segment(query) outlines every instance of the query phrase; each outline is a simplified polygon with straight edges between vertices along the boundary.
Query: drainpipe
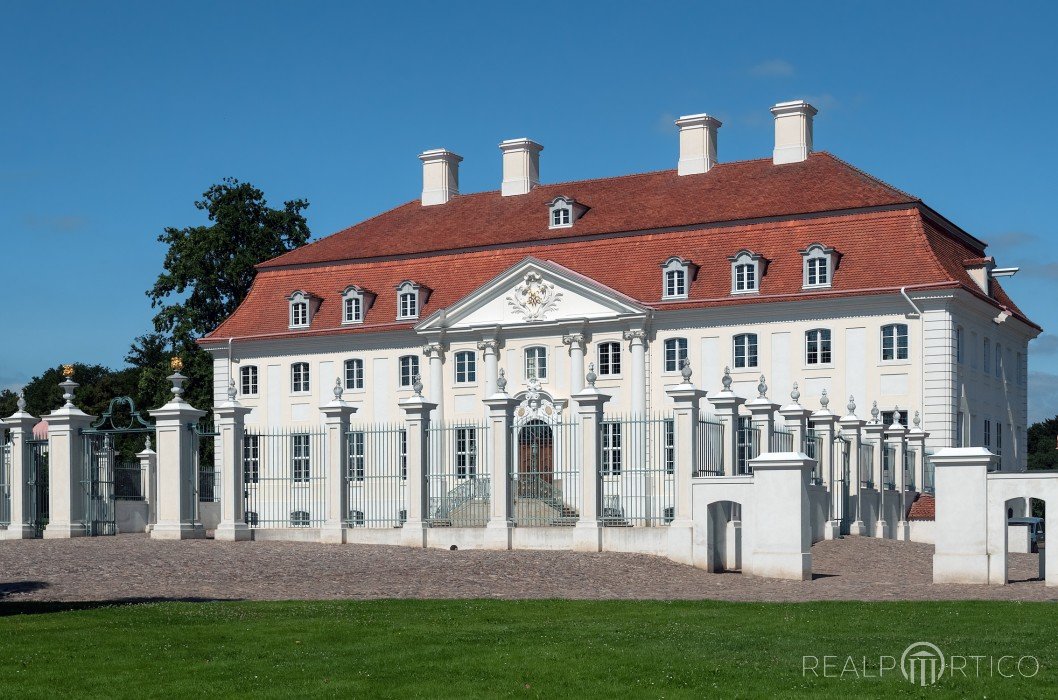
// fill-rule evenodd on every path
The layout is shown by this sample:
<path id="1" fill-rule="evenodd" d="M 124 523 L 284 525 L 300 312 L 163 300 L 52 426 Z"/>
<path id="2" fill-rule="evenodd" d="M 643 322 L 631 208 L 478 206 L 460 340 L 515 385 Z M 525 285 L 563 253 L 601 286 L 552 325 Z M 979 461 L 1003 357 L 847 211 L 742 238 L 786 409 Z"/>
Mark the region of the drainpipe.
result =
<path id="1" fill-rule="evenodd" d="M 228 371 L 229 387 L 234 380 L 232 375 L 233 365 L 233 360 L 232 356 L 233 348 L 233 338 L 229 336 L 228 343 Z"/>
<path id="2" fill-rule="evenodd" d="M 920 321 L 920 351 L 924 353 L 924 319 L 920 309 L 909 296 L 906 291 L 907 287 L 903 286 L 900 290 L 901 294 L 914 311 L 912 315 Z M 925 392 L 924 361 L 919 363 L 920 371 L 920 397 L 921 405 L 920 409 L 925 420 Z M 924 461 L 925 446 L 923 442 L 923 453 L 922 458 Z M 922 487 L 921 483 L 915 486 Z"/>

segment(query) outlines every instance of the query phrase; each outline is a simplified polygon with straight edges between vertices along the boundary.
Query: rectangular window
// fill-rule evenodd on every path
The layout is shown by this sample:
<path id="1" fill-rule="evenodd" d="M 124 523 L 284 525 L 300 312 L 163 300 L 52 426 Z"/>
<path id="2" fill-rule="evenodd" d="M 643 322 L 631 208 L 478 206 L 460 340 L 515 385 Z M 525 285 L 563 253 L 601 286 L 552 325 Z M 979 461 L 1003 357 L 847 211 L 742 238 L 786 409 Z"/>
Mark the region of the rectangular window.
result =
<path id="1" fill-rule="evenodd" d="M 686 273 L 682 270 L 668 270 L 665 274 L 665 297 L 682 297 L 686 296 Z"/>
<path id="2" fill-rule="evenodd" d="M 828 258 L 823 257 L 808 258 L 807 265 L 807 286 L 824 286 L 829 284 L 829 279 Z"/>
<path id="3" fill-rule="evenodd" d="M 829 329 L 816 329 L 806 332 L 806 364 L 811 365 L 826 364 L 830 364 L 832 360 L 831 351 L 831 333 Z"/>
<path id="4" fill-rule="evenodd" d="M 749 368 L 754 368 L 758 366 L 757 343 L 757 334 L 741 334 L 734 337 L 734 365 L 736 369 Z"/>
<path id="5" fill-rule="evenodd" d="M 735 291 L 741 292 L 744 291 L 752 291 L 756 290 L 756 265 L 751 263 L 735 265 Z"/>
<path id="6" fill-rule="evenodd" d="M 402 356 L 399 361 L 399 387 L 412 387 L 415 381 L 415 377 L 419 375 L 419 362 L 417 356 Z"/>
<path id="7" fill-rule="evenodd" d="M 244 435 L 243 440 L 243 460 L 244 484 L 258 483 L 260 479 L 260 461 L 259 436 L 255 435 Z"/>
<path id="8" fill-rule="evenodd" d="M 541 380 L 546 380 L 547 376 L 546 347 L 531 347 L 525 349 L 525 379 L 530 380 L 534 379 Z"/>
<path id="9" fill-rule="evenodd" d="M 301 393 L 310 392 L 309 363 L 299 362 L 291 365 L 291 375 L 292 379 L 291 390 L 295 393 Z"/>
<path id="10" fill-rule="evenodd" d="M 476 478 L 477 463 L 476 434 L 476 428 L 456 428 L 456 460 L 457 478 Z"/>
<path id="11" fill-rule="evenodd" d="M 882 361 L 905 360 L 909 358 L 908 328 L 906 324 L 891 324 L 882 327 Z"/>
<path id="12" fill-rule="evenodd" d="M 362 359 L 350 359 L 345 362 L 345 388 L 349 390 L 359 390 L 364 388 L 364 363 Z"/>
<path id="13" fill-rule="evenodd" d="M 665 470 L 666 474 L 675 474 L 675 428 L 674 420 L 664 420 L 664 450 Z"/>
<path id="14" fill-rule="evenodd" d="M 344 321 L 347 323 L 357 323 L 362 321 L 362 302 L 360 297 L 349 297 L 345 299 L 344 308 Z"/>
<path id="15" fill-rule="evenodd" d="M 666 372 L 677 372 L 681 370 L 688 357 L 688 341 L 684 338 L 673 338 L 665 341 L 664 350 L 665 354 L 664 361 L 664 368 Z"/>
<path id="16" fill-rule="evenodd" d="M 253 396 L 258 394 L 258 367 L 252 366 L 245 366 L 240 368 L 241 388 L 241 392 L 243 396 Z"/>
<path id="17" fill-rule="evenodd" d="M 292 456 L 292 475 L 294 483 L 307 483 L 310 479 L 310 463 L 311 455 L 310 436 L 305 434 L 291 436 Z"/>
<path id="18" fill-rule="evenodd" d="M 607 476 L 620 476 L 622 460 L 621 458 L 622 444 L 621 423 L 605 422 L 602 425 L 602 475 Z"/>
<path id="19" fill-rule="evenodd" d="M 618 375 L 621 373 L 621 348 L 619 343 L 615 342 L 607 342 L 599 344 L 599 370 L 598 374 L 603 376 Z"/>
<path id="20" fill-rule="evenodd" d="M 455 359 L 456 363 L 456 382 L 461 384 L 466 383 L 474 383 L 476 380 L 476 355 L 472 352 L 466 351 L 456 353 Z"/>
<path id="21" fill-rule="evenodd" d="M 305 302 L 296 302 L 291 305 L 291 325 L 295 327 L 304 326 L 308 325 L 308 304 Z"/>
<path id="22" fill-rule="evenodd" d="M 413 292 L 400 294 L 400 304 L 399 309 L 401 318 L 416 318 L 418 313 L 417 302 L 417 293 Z"/>
<path id="23" fill-rule="evenodd" d="M 352 432 L 348 434 L 349 440 L 349 478 L 354 481 L 364 481 L 365 477 L 365 436 L 363 432 Z"/>

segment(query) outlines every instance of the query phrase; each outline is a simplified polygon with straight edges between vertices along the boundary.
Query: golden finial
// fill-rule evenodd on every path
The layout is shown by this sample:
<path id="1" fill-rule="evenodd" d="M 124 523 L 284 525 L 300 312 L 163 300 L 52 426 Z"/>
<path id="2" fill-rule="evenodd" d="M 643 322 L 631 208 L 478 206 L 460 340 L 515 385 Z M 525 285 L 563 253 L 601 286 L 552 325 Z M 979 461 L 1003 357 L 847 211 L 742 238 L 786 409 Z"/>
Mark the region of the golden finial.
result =
<path id="1" fill-rule="evenodd" d="M 180 372 L 184 367 L 182 360 L 179 356 L 173 356 L 170 361 L 170 369 L 175 372 Z"/>
<path id="2" fill-rule="evenodd" d="M 74 365 L 70 364 L 64 364 L 62 367 L 62 375 L 67 379 L 71 378 L 74 374 Z"/>

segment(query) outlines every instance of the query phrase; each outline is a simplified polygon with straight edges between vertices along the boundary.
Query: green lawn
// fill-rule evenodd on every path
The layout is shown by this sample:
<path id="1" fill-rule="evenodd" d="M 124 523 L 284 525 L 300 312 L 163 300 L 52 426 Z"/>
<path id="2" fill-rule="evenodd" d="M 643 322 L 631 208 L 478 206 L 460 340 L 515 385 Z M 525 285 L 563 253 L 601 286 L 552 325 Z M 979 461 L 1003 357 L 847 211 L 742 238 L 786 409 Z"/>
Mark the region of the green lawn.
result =
<path id="1" fill-rule="evenodd" d="M 0 697 L 115 697 L 228 695 L 386 697 L 679 697 L 825 694 L 834 697 L 895 695 L 1022 697 L 1053 696 L 1058 685 L 1058 608 L 1050 604 L 987 603 L 868 603 L 738 604 L 710 602 L 440 601 L 164 603 L 40 612 L 32 608 L 0 603 Z M 988 676 L 988 660 L 982 661 L 983 678 L 974 677 L 972 660 L 965 677 L 946 677 L 926 691 L 911 685 L 895 670 L 881 678 L 815 678 L 802 674 L 802 655 L 835 655 L 839 670 L 850 654 L 876 676 L 879 655 L 899 657 L 910 642 L 931 641 L 949 655 L 1035 655 L 1041 668 L 1034 678 Z"/>

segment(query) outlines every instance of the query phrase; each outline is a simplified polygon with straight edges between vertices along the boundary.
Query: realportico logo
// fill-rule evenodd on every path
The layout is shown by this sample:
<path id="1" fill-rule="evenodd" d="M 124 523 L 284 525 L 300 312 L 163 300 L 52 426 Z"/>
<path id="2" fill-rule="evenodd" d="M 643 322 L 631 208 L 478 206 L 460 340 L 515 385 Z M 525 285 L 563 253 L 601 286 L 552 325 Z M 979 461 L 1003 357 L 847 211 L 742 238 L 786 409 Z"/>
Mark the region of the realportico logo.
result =
<path id="1" fill-rule="evenodd" d="M 939 647 L 929 642 L 920 641 L 907 646 L 897 661 L 896 656 L 882 655 L 876 658 L 831 655 L 819 656 L 807 655 L 802 657 L 802 675 L 836 679 L 858 679 L 881 678 L 899 671 L 907 682 L 924 687 L 934 685 L 943 677 L 965 679 L 994 677 L 1011 678 L 1015 677 L 1032 678 L 1040 672 L 1040 663 L 1037 657 L 1029 655 L 1020 656 L 1008 655 L 999 656 L 979 655 L 945 655 Z"/>

